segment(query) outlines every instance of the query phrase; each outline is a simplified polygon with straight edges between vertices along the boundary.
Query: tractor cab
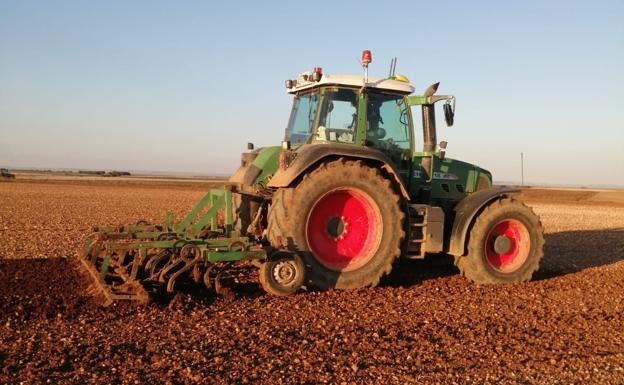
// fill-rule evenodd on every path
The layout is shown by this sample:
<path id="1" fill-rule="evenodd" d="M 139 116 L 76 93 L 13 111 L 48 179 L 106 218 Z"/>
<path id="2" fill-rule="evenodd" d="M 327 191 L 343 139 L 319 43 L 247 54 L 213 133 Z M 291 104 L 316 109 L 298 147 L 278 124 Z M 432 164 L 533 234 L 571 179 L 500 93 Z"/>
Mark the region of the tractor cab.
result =
<path id="1" fill-rule="evenodd" d="M 322 74 L 321 69 L 316 67 L 314 74 L 303 73 L 295 80 L 287 80 L 288 93 L 294 94 L 294 101 L 284 139 L 295 147 L 302 144 L 332 143 L 347 144 L 376 148 L 384 153 L 397 165 L 410 159 L 414 150 L 411 114 L 407 96 L 415 90 L 403 76 L 392 79 L 369 78 L 365 87 L 363 77 L 355 75 L 336 75 Z M 407 169 L 410 165 L 406 164 L 402 168 Z"/>

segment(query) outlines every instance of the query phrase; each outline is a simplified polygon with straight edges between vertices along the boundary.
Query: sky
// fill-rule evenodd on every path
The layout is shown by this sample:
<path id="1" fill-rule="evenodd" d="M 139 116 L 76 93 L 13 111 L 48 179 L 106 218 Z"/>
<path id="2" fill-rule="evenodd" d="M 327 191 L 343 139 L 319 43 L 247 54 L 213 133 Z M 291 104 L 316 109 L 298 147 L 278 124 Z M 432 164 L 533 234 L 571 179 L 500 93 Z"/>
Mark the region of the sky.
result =
<path id="1" fill-rule="evenodd" d="M 0 0 L 0 165 L 14 167 L 136 170 L 203 174 L 230 174 L 236 169 L 247 142 L 263 145 L 280 145 L 292 102 L 283 82 L 319 65 L 327 73 L 362 73 L 358 60 L 363 49 L 372 50 L 371 76 L 387 76 L 391 58 L 398 57 L 397 72 L 407 76 L 420 94 L 431 83 L 441 81 L 439 93 L 457 96 L 455 126 L 448 128 L 438 119 L 438 140 L 448 140 L 447 156 L 474 163 L 492 172 L 496 181 L 520 181 L 520 152 L 524 153 L 524 176 L 526 183 L 624 186 L 624 1 L 413 1 L 409 2 L 353 1 L 274 2 L 146 1 L 50 1 Z M 422 146 L 421 127 L 416 127 L 417 148 Z"/>

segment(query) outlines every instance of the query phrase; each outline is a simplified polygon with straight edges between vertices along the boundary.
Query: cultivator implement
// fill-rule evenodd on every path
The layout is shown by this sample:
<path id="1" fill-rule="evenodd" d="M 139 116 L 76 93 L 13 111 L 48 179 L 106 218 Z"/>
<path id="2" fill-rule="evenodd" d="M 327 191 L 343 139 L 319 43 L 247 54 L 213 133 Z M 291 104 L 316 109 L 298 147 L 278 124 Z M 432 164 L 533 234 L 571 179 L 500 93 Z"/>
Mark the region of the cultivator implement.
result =
<path id="1" fill-rule="evenodd" d="M 113 227 L 94 227 L 94 233 L 87 237 L 84 248 L 79 255 L 80 265 L 93 282 L 92 291 L 104 297 L 103 305 L 107 306 L 116 300 L 132 300 L 147 303 L 152 292 L 159 291 L 174 292 L 176 283 L 182 278 L 204 283 L 208 287 L 214 287 L 212 269 L 218 262 L 233 262 L 245 259 L 266 260 L 266 252 L 262 246 L 254 243 L 233 229 L 232 193 L 230 189 L 213 189 L 203 197 L 187 216 L 178 223 L 174 223 L 173 214 L 168 211 L 163 224 L 151 224 L 141 221 L 136 224 Z"/>

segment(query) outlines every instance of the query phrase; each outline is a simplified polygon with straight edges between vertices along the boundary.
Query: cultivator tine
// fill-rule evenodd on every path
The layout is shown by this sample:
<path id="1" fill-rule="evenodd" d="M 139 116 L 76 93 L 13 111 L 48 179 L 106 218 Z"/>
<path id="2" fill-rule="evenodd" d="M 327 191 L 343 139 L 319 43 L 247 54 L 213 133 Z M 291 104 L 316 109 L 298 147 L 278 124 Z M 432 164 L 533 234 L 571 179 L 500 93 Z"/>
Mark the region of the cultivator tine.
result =
<path id="1" fill-rule="evenodd" d="M 202 265 L 204 265 L 200 262 L 199 262 L 194 265 L 192 273 L 192 277 L 193 281 L 197 284 L 201 283 L 202 279 Z"/>
<path id="2" fill-rule="evenodd" d="M 214 281 L 214 289 L 217 294 L 221 294 L 223 291 L 223 286 L 221 282 L 221 272 L 219 272 L 215 278 Z"/>
<path id="3" fill-rule="evenodd" d="M 172 274 L 167 283 L 167 292 L 171 293 L 175 290 L 174 289 L 175 282 L 178 277 L 194 268 L 194 267 L 197 263 L 201 261 L 201 256 L 196 257 L 196 258 L 189 262 L 185 262 L 185 265 L 180 269 L 173 274 Z"/>
<path id="4" fill-rule="evenodd" d="M 149 259 L 144 268 L 147 273 L 148 279 L 156 281 L 160 273 L 156 270 L 161 263 L 163 261 L 167 258 L 171 256 L 171 251 L 167 249 L 163 249 Z"/>
<path id="5" fill-rule="evenodd" d="M 172 274 L 167 283 L 167 292 L 172 293 L 174 289 L 175 282 L 178 277 L 194 268 L 202 259 L 202 254 L 200 249 L 195 245 L 188 244 L 181 249 L 179 261 L 185 264 L 183 267 Z"/>
<path id="6" fill-rule="evenodd" d="M 213 289 L 214 287 L 211 276 L 212 270 L 214 269 L 214 265 L 209 265 L 203 275 L 203 282 L 206 288 L 209 289 Z"/>

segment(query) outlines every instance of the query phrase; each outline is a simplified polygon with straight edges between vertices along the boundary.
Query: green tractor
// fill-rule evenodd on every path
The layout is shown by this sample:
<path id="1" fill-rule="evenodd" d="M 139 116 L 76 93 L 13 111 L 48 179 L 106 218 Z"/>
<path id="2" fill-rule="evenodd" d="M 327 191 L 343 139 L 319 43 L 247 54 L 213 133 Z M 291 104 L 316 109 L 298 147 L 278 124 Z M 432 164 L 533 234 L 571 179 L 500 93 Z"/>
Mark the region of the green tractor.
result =
<path id="1" fill-rule="evenodd" d="M 399 258 L 418 259 L 430 254 L 451 254 L 462 275 L 477 283 L 490 284 L 528 281 L 538 268 L 543 254 L 543 230 L 539 219 L 530 208 L 513 197 L 517 190 L 493 188 L 490 171 L 445 156 L 446 142 L 437 143 L 435 106 L 440 102 L 446 125 L 451 126 L 454 120 L 455 98 L 449 95 L 437 95 L 438 83 L 431 86 L 421 95 L 412 95 L 415 89 L 404 76 L 395 74 L 396 60 L 392 62 L 389 76 L 385 78 L 368 77 L 370 51 L 364 51 L 362 58 L 363 76 L 325 74 L 320 67 L 286 82 L 287 91 L 295 97 L 282 146 L 255 148 L 251 143 L 241 157 L 241 164 L 224 189 L 212 191 L 201 203 L 177 225 L 169 215 L 162 225 L 139 224 L 112 229 L 100 228 L 87 243 L 82 259 L 93 277 L 109 292 L 123 292 L 114 299 L 132 297 L 139 286 L 148 281 L 168 282 L 167 289 L 173 290 L 173 279 L 185 274 L 210 285 L 211 263 L 254 258 L 260 269 L 260 282 L 267 292 L 277 295 L 291 294 L 303 285 L 319 289 L 353 289 L 377 285 Z M 413 106 L 422 109 L 422 145 L 414 130 Z M 213 207 L 206 216 L 199 215 L 205 205 Z M 216 219 L 218 210 L 225 214 L 220 222 Z"/>

